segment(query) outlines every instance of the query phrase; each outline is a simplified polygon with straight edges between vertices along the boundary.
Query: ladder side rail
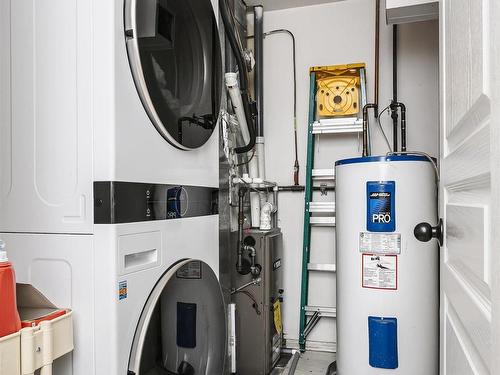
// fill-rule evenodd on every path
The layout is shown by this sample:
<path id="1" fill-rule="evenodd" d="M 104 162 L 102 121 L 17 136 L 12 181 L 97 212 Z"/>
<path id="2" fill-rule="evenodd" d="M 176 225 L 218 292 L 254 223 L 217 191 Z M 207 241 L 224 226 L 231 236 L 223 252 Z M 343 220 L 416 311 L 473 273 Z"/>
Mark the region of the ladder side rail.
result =
<path id="1" fill-rule="evenodd" d="M 313 133 L 313 126 L 316 115 L 316 73 L 311 71 L 310 76 L 309 118 L 308 123 L 307 160 L 306 169 L 306 179 L 304 201 L 305 199 L 304 219 L 302 268 L 301 291 L 301 300 L 300 321 L 299 340 L 300 350 L 305 350 L 306 339 L 305 332 L 307 321 L 306 311 L 305 308 L 308 302 L 309 275 L 308 266 L 310 259 L 310 254 L 311 232 L 309 206 L 312 199 L 313 184 L 312 175 L 314 160 L 314 150 L 315 136 Z"/>

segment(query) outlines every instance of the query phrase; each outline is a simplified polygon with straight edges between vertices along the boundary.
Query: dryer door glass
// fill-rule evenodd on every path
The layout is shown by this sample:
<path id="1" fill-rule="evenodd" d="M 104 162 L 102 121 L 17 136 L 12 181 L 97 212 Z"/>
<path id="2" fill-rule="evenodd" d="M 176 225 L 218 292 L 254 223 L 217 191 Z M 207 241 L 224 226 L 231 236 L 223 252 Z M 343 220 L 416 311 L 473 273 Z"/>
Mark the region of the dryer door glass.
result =
<path id="1" fill-rule="evenodd" d="M 226 319 L 223 295 L 217 277 L 208 265 L 200 261 L 185 261 L 178 264 L 164 274 L 151 293 L 138 324 L 130 357 L 129 371 L 137 375 L 178 374 L 192 374 L 207 375 L 222 374 L 226 355 Z"/>
<path id="2" fill-rule="evenodd" d="M 222 74 L 221 51 L 217 24 L 212 5 L 211 0 L 126 0 L 125 15 L 125 30 L 129 59 L 137 90 L 148 115 L 156 128 L 163 137 L 175 146 L 182 149 L 193 149 L 202 146 L 210 137 L 216 125 L 220 109 L 222 89 Z"/>

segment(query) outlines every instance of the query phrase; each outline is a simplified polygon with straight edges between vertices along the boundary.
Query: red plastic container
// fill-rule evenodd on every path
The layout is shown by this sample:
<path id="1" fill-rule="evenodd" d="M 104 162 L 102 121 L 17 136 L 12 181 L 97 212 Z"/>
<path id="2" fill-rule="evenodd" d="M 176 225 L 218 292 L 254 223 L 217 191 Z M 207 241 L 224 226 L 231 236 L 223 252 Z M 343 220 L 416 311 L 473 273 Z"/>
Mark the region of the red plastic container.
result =
<path id="1" fill-rule="evenodd" d="M 0 337 L 6 336 L 21 330 L 21 322 L 17 308 L 16 297 L 16 288 L 15 273 L 10 261 L 9 263 L 4 248 L 5 247 L 4 243 L 0 240 Z"/>

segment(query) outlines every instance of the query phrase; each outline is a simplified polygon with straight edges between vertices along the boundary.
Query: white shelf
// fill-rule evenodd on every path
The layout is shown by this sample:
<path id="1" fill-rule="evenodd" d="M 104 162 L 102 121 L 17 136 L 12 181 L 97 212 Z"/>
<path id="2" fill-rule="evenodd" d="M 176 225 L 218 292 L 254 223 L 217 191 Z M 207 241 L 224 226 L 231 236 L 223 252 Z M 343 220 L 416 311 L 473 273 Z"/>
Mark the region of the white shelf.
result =
<path id="1" fill-rule="evenodd" d="M 331 134 L 354 133 L 361 133 L 363 130 L 363 122 L 361 119 L 353 118 L 338 118 L 336 119 L 322 119 L 313 123 L 313 134 Z"/>
<path id="2" fill-rule="evenodd" d="M 335 202 L 310 202 L 309 205 L 309 212 L 312 213 L 335 213 Z"/>
<path id="3" fill-rule="evenodd" d="M 311 216 L 310 219 L 310 223 L 312 226 L 331 227 L 335 227 L 336 222 L 335 217 L 325 216 Z"/>
<path id="4" fill-rule="evenodd" d="M 308 269 L 309 271 L 328 272 L 336 272 L 336 265 L 334 264 L 311 263 L 310 263 L 308 265 Z"/>
<path id="5" fill-rule="evenodd" d="M 319 312 L 322 317 L 326 317 L 335 318 L 336 316 L 336 307 L 332 307 L 314 306 L 309 305 L 305 307 L 306 315 L 310 316 L 317 312 Z"/>
<path id="6" fill-rule="evenodd" d="M 312 178 L 315 180 L 319 180 L 334 181 L 335 179 L 335 170 L 333 169 L 313 169 L 312 172 Z"/>

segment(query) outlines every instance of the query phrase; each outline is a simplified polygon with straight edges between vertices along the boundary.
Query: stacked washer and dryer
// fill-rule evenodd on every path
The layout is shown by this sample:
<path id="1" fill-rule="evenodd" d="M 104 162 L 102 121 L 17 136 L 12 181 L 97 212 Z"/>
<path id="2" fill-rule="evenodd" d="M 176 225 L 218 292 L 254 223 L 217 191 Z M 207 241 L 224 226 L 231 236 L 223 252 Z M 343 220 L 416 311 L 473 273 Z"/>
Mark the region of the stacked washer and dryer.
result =
<path id="1" fill-rule="evenodd" d="M 217 124 L 222 101 L 222 62 L 216 2 L 208 0 L 62 0 L 36 1 L 0 0 L 0 87 L 0 109 L 0 237 L 6 242 L 19 282 L 33 284 L 57 305 L 74 309 L 75 352 L 54 364 L 55 375 L 170 374 L 222 374 L 227 350 L 225 306 L 218 278 L 219 258 L 217 200 L 219 153 Z"/>

